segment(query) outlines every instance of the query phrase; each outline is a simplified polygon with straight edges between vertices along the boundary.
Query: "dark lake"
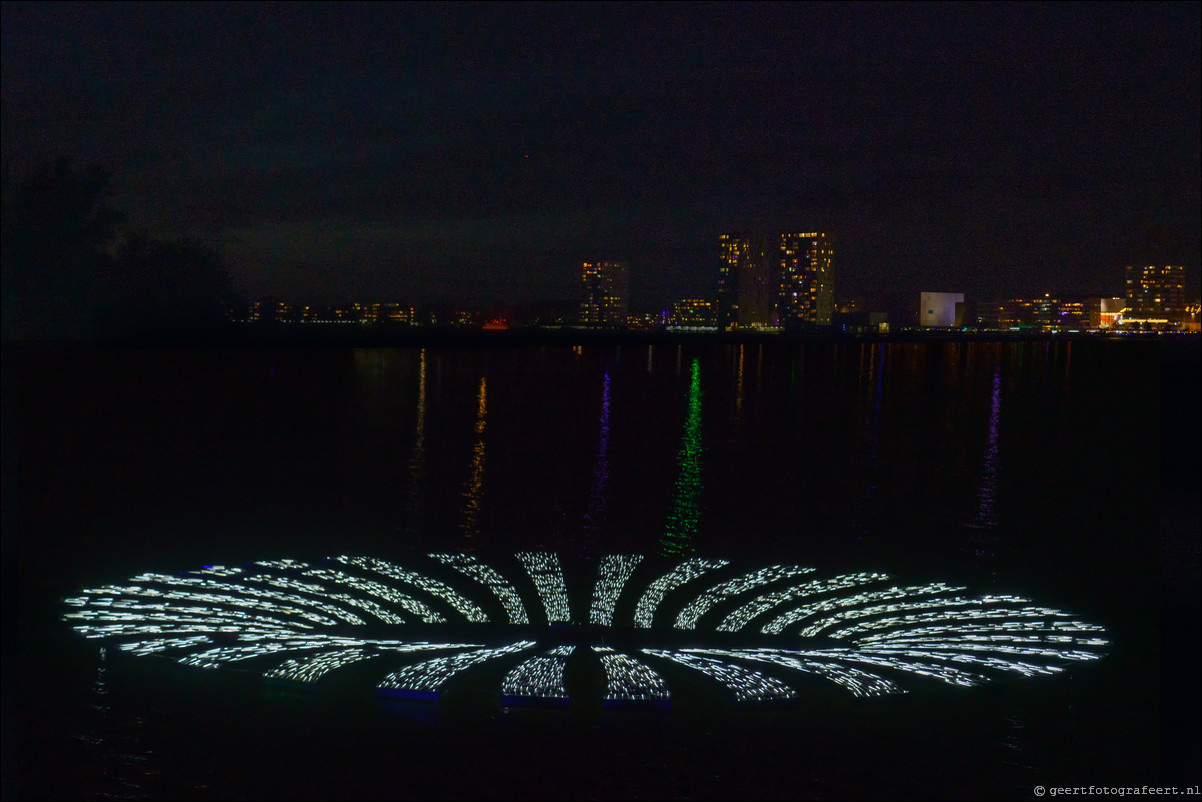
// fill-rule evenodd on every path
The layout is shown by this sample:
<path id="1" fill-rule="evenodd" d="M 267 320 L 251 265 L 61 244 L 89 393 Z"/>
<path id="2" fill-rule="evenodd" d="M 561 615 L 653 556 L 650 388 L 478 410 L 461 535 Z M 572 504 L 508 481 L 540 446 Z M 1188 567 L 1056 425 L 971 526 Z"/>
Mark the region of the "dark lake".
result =
<path id="1" fill-rule="evenodd" d="M 145 350 L 26 348 L 5 355 L 5 783 L 28 798 L 1032 798 L 1035 785 L 1143 786 L 1196 776 L 1196 728 L 1195 695 L 1177 696 L 1196 667 L 1197 481 L 1198 347 L 1117 341 L 778 342 L 464 347 Z M 338 689 L 291 693 L 132 659 L 100 661 L 97 645 L 72 633 L 59 600 L 85 587 L 116 583 L 143 572 L 353 553 L 397 560 L 435 550 L 499 554 L 546 549 L 583 561 L 611 552 L 736 558 L 748 563 L 800 562 L 827 571 L 883 571 L 907 582 L 948 581 L 985 593 L 1015 593 L 1107 626 L 1112 643 L 1107 657 L 1062 674 L 973 689 L 926 689 L 897 698 L 853 701 L 819 695 L 790 710 L 752 710 L 721 704 L 660 712 L 446 710 L 423 719 Z"/>

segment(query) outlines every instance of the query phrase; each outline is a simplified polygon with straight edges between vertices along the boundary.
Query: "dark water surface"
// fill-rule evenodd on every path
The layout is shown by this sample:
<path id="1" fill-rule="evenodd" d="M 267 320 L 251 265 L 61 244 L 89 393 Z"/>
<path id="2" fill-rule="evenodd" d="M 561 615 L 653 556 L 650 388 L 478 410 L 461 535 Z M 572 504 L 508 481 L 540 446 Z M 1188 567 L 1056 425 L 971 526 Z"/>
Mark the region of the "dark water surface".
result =
<path id="1" fill-rule="evenodd" d="M 1181 746 L 1165 743 L 1162 665 L 1166 621 L 1161 517 L 1165 477 L 1162 399 L 1165 366 L 1161 346 L 1145 342 L 847 343 L 470 348 L 136 351 L 30 350 L 6 360 L 5 407 L 5 563 L 17 558 L 20 693 L 5 700 L 6 740 L 14 736 L 21 796 L 109 798 L 517 797 L 578 798 L 1027 798 L 1035 785 L 1158 785 Z M 583 558 L 600 553 L 692 554 L 767 562 L 796 561 L 827 571 L 885 571 L 906 582 L 949 581 L 977 591 L 1020 594 L 1108 626 L 1113 643 L 1110 656 L 1062 675 L 980 689 L 926 689 L 898 698 L 857 701 L 819 694 L 792 710 L 744 710 L 725 704 L 676 705 L 670 713 L 514 710 L 466 705 L 423 718 L 390 708 L 334 680 L 307 695 L 131 659 L 106 659 L 58 620 L 63 595 L 140 574 L 278 558 L 313 560 L 339 552 L 395 559 L 434 549 L 507 552 L 540 547 Z M 1181 561 L 1198 561 L 1188 532 L 1169 549 Z M 5 683 L 14 665 L 6 646 Z"/>

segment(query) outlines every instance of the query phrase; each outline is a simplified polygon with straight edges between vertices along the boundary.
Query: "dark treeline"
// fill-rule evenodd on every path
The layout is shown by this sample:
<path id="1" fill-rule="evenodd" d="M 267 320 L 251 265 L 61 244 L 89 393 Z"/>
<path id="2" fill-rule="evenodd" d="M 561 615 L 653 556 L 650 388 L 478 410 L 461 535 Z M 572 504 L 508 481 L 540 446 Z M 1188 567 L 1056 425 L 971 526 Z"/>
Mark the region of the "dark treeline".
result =
<path id="1" fill-rule="evenodd" d="M 236 300 L 231 276 L 214 250 L 186 240 L 154 238 L 129 229 L 124 215 L 112 206 L 111 176 L 95 167 L 81 168 L 64 158 L 42 164 L 10 186 L 4 185 L 2 247 L 4 340 L 70 340 L 151 338 L 166 333 L 204 332 L 224 323 L 226 311 Z"/>

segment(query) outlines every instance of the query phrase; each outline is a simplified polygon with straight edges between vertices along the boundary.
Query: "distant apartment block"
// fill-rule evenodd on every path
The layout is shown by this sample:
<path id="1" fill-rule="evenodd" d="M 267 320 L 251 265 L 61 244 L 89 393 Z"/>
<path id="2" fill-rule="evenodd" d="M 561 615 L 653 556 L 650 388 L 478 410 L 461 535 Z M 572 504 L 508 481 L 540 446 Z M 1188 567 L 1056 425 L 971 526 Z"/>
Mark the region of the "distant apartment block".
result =
<path id="1" fill-rule="evenodd" d="M 582 271 L 583 300 L 580 309 L 580 324 L 588 327 L 607 328 L 624 328 L 627 324 L 629 301 L 629 278 L 627 265 L 621 262 L 607 261 L 583 262 Z"/>
<path id="2" fill-rule="evenodd" d="M 627 329 L 634 331 L 649 331 L 663 328 L 666 315 L 662 313 L 632 313 L 627 316 Z"/>
<path id="3" fill-rule="evenodd" d="M 715 328 L 717 324 L 717 318 L 713 302 L 705 299 L 681 299 L 674 302 L 668 321 L 668 326 L 682 328 Z"/>
<path id="4" fill-rule="evenodd" d="M 1175 328 L 1181 326 L 1186 311 L 1184 266 L 1127 266 L 1126 271 L 1126 310 L 1123 315 L 1122 322 L 1124 326 L 1138 326 L 1144 328 Z"/>
<path id="5" fill-rule="evenodd" d="M 1046 292 L 1043 296 L 990 300 L 978 304 L 976 320 L 979 327 L 985 330 L 1061 332 L 1077 332 L 1099 329 L 1103 316 L 1101 311 L 1103 303 L 1110 300 L 1098 298 L 1074 299 L 1060 298 Z"/>
<path id="6" fill-rule="evenodd" d="M 271 322 L 283 322 L 291 319 L 293 310 L 291 305 L 282 300 L 272 297 L 263 297 L 251 303 L 248 310 L 247 319 L 250 322 L 264 323 Z"/>
<path id="7" fill-rule="evenodd" d="M 781 324 L 786 327 L 830 326 L 834 309 L 833 248 L 824 232 L 782 234 L 780 238 L 781 282 L 779 312 Z"/>
<path id="8" fill-rule="evenodd" d="M 803 232 L 774 235 L 730 233 L 719 236 L 719 268 L 716 316 L 718 326 L 723 329 L 754 329 L 761 328 L 830 326 L 833 309 L 833 249 L 827 234 L 820 232 Z"/>

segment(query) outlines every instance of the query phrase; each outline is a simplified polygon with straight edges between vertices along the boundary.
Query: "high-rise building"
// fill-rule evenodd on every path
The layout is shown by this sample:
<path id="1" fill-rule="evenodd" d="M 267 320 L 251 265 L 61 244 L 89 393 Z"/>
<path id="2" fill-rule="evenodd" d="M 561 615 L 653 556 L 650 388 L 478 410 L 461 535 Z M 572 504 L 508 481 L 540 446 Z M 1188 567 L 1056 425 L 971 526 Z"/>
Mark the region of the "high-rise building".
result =
<path id="1" fill-rule="evenodd" d="M 1124 324 L 1137 323 L 1148 325 L 1179 326 L 1185 310 L 1184 266 L 1146 266 L 1142 267 L 1128 266 L 1126 270 L 1126 292 L 1127 308 L 1123 315 Z"/>
<path id="2" fill-rule="evenodd" d="M 622 328 L 626 327 L 629 304 L 629 278 L 626 263 L 609 261 L 583 262 L 582 279 L 584 299 L 581 304 L 580 323 L 585 326 L 605 328 Z"/>
<path id="3" fill-rule="evenodd" d="M 713 303 L 707 299 L 681 299 L 674 302 L 668 322 L 671 327 L 691 328 L 713 328 L 716 322 L 714 312 Z"/>
<path id="4" fill-rule="evenodd" d="M 779 316 L 781 324 L 787 327 L 830 326 L 834 305 L 832 261 L 833 250 L 825 232 L 785 233 L 780 238 L 780 287 Z"/>
<path id="5" fill-rule="evenodd" d="M 833 250 L 825 232 L 805 232 L 766 236 L 758 234 L 723 233 L 719 239 L 720 255 L 717 308 L 718 325 L 721 329 L 821 326 L 830 325 L 833 311 Z"/>
<path id="6" fill-rule="evenodd" d="M 779 271 L 775 250 L 764 236 L 756 234 L 735 234 L 722 234 L 719 239 L 720 251 L 718 298 L 719 324 L 721 328 L 760 328 L 777 326 L 776 301 Z"/>

